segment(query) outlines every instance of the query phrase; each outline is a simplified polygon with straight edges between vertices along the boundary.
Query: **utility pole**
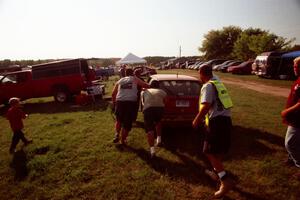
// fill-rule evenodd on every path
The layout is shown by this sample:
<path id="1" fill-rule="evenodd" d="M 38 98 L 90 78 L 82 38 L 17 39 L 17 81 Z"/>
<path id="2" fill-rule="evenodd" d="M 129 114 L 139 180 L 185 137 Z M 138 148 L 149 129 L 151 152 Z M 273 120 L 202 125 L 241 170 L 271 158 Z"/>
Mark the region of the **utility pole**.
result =
<path id="1" fill-rule="evenodd" d="M 181 56 L 181 44 L 179 47 L 179 59 Z"/>

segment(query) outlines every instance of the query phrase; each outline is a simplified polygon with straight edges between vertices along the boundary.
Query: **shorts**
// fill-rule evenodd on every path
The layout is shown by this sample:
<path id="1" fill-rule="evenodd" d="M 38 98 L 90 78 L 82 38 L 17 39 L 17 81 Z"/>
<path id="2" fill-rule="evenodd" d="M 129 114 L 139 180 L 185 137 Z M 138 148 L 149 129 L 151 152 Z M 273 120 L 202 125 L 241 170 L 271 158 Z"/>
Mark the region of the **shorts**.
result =
<path id="1" fill-rule="evenodd" d="M 121 123 L 121 127 L 125 128 L 128 131 L 130 131 L 132 127 L 132 123 L 135 117 L 136 103 L 137 105 L 136 101 L 117 101 L 116 103 L 115 114 L 118 122 L 119 121 Z"/>
<path id="2" fill-rule="evenodd" d="M 228 152 L 231 144 L 231 134 L 232 124 L 231 117 L 223 116 L 218 116 L 209 120 L 209 127 L 207 133 L 206 131 L 205 143 L 204 141 L 203 151 L 204 153 L 213 154 L 224 154 Z"/>
<path id="3" fill-rule="evenodd" d="M 147 134 L 150 131 L 154 131 L 155 129 L 155 125 L 159 122 L 160 122 L 163 116 L 164 110 L 164 108 L 162 107 L 150 107 L 143 111 L 144 113 L 144 121 L 145 127 Z"/>

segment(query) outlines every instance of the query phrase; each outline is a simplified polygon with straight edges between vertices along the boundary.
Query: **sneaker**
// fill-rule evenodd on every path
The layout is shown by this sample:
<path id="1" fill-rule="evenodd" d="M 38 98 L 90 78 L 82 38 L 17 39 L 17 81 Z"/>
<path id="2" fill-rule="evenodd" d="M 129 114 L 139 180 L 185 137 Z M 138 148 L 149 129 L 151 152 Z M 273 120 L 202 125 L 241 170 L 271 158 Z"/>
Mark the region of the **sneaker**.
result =
<path id="1" fill-rule="evenodd" d="M 113 143 L 118 143 L 119 141 L 119 136 L 116 134 L 113 140 Z"/>
<path id="2" fill-rule="evenodd" d="M 154 147 L 150 147 L 150 154 L 151 158 L 154 158 L 155 156 L 155 148 Z"/>
<path id="3" fill-rule="evenodd" d="M 221 198 L 225 195 L 234 187 L 234 183 L 232 179 L 231 181 L 231 179 L 227 177 L 225 178 L 222 180 L 221 179 L 221 184 L 219 189 L 218 191 L 214 193 L 214 198 Z"/>
<path id="4" fill-rule="evenodd" d="M 219 177 L 218 176 L 214 171 L 206 169 L 205 172 L 205 174 L 209 176 L 212 180 L 217 181 L 219 180 Z"/>

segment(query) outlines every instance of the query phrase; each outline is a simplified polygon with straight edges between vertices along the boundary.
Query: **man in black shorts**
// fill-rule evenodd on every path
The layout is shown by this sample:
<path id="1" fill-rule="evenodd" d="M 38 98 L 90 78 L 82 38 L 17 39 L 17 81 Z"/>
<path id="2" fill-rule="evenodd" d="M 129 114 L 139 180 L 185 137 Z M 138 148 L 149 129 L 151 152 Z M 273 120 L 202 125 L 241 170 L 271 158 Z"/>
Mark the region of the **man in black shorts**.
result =
<path id="1" fill-rule="evenodd" d="M 221 198 L 233 187 L 233 183 L 227 174 L 222 163 L 223 154 L 227 153 L 230 147 L 231 135 L 231 129 L 232 125 L 230 108 L 233 106 L 227 90 L 217 77 L 213 76 L 212 71 L 212 66 L 204 65 L 199 69 L 200 79 L 203 84 L 199 103 L 199 111 L 192 124 L 194 128 L 198 127 L 200 123 L 204 120 L 207 130 L 203 150 L 204 153 L 207 157 L 215 171 L 216 172 L 215 177 L 216 180 L 220 180 L 221 184 L 219 190 L 213 195 L 217 198 Z M 207 174 L 213 175 L 213 172 L 207 170 Z"/>
<path id="2" fill-rule="evenodd" d="M 113 142 L 115 143 L 119 142 L 121 133 L 121 143 L 126 145 L 127 141 L 127 137 L 132 127 L 132 123 L 134 119 L 135 115 L 136 106 L 138 97 L 137 98 L 138 90 L 138 85 L 142 88 L 147 88 L 150 86 L 140 79 L 133 75 L 133 70 L 129 67 L 125 72 L 126 76 L 117 81 L 112 92 L 112 100 L 115 106 L 116 121 L 115 126 L 115 136 Z"/>
<path id="3" fill-rule="evenodd" d="M 154 139 L 154 133 L 156 130 L 157 138 L 156 143 L 158 146 L 161 142 L 161 121 L 164 111 L 164 99 L 167 95 L 166 92 L 161 89 L 159 89 L 159 82 L 155 80 L 153 80 L 150 84 L 150 88 L 143 91 L 141 96 L 142 96 L 143 109 L 145 128 L 146 130 L 148 143 L 150 147 L 150 154 L 152 158 L 155 154 Z"/>

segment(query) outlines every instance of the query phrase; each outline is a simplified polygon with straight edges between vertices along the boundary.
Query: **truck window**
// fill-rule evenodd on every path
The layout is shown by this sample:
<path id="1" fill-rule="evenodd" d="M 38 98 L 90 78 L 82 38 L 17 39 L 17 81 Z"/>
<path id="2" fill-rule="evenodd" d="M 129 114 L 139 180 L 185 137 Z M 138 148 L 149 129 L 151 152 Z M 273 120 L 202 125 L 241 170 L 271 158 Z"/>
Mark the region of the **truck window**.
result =
<path id="1" fill-rule="evenodd" d="M 5 84 L 9 84 L 18 82 L 16 81 L 17 79 L 15 74 L 11 75 L 7 75 L 6 77 L 3 78 L 5 79 L 2 79 L 2 83 Z"/>

